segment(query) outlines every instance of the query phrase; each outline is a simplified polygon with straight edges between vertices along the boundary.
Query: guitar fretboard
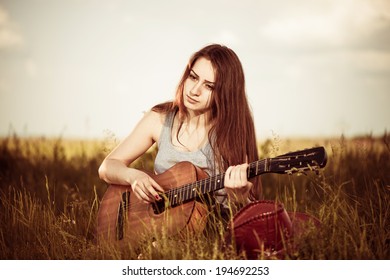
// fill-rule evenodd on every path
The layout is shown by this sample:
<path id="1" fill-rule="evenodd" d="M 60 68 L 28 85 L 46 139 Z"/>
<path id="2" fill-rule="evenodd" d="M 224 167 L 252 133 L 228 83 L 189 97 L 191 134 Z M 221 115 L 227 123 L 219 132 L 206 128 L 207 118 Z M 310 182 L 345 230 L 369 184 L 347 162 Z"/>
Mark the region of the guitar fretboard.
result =
<path id="1" fill-rule="evenodd" d="M 223 188 L 224 186 L 224 179 L 226 173 L 222 173 L 215 176 L 200 180 L 193 183 L 187 184 L 177 188 L 168 191 L 163 194 L 168 198 L 169 205 L 173 207 L 188 201 L 204 196 L 204 195 Z M 247 172 L 247 178 L 249 179 L 271 170 L 269 164 L 270 159 L 264 159 L 249 164 Z"/>

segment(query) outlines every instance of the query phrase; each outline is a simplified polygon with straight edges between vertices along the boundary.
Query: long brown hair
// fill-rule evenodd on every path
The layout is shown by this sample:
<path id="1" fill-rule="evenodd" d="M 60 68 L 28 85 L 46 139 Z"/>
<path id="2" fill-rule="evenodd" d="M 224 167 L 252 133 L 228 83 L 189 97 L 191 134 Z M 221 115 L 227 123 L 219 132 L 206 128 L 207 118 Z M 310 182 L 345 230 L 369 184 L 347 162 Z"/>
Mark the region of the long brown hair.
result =
<path id="1" fill-rule="evenodd" d="M 215 160 L 216 164 L 219 168 L 219 172 L 224 172 L 229 166 L 242 164 L 247 161 L 249 163 L 258 160 L 257 143 L 252 113 L 247 100 L 245 85 L 245 79 L 243 69 L 240 61 L 236 53 L 224 45 L 213 44 L 205 47 L 192 55 L 185 69 L 182 77 L 177 88 L 175 99 L 174 101 L 160 104 L 151 109 L 160 112 L 166 112 L 178 109 L 180 115 L 182 120 L 187 113 L 183 100 L 183 91 L 185 82 L 189 75 L 192 68 L 197 60 L 202 57 L 208 59 L 211 63 L 215 72 L 215 86 L 211 96 L 209 120 L 211 127 L 208 138 L 214 152 Z M 261 183 L 258 177 L 253 179 L 254 187 L 251 192 L 250 199 L 259 199 L 261 194 Z"/>

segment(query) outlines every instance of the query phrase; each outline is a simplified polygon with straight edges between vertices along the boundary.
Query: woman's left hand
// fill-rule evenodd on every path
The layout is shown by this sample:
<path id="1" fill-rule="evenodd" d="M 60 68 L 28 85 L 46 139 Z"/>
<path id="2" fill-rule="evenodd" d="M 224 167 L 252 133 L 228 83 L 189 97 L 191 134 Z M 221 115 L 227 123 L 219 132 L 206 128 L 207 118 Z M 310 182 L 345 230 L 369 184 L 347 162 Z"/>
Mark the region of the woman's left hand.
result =
<path id="1" fill-rule="evenodd" d="M 231 166 L 226 170 L 225 174 L 224 185 L 230 201 L 235 202 L 247 204 L 249 192 L 253 185 L 248 179 L 247 176 L 248 162 L 240 165 L 235 166 Z"/>

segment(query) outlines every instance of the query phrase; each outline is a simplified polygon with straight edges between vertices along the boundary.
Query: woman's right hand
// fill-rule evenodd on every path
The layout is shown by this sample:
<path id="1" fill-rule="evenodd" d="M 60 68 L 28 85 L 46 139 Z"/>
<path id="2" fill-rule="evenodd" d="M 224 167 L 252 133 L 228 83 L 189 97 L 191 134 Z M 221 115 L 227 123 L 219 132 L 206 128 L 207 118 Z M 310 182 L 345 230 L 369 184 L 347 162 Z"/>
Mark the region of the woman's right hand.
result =
<path id="1" fill-rule="evenodd" d="M 162 126 L 165 120 L 165 115 L 152 111 L 148 111 L 143 117 L 136 126 L 131 133 L 116 146 L 103 161 L 98 171 L 100 178 L 109 184 L 127 185 L 131 185 L 132 190 L 138 199 L 146 203 L 153 202 L 160 199 L 158 192 L 164 192 L 164 190 L 145 172 L 129 167 L 134 161 L 146 152 L 154 143 L 158 142 L 158 138 L 161 133 Z"/>
<path id="2" fill-rule="evenodd" d="M 161 186 L 150 176 L 146 173 L 142 171 L 135 169 L 131 169 L 131 177 L 130 184 L 134 194 L 136 195 L 138 199 L 146 203 L 151 203 L 161 199 L 157 191 L 164 192 Z"/>

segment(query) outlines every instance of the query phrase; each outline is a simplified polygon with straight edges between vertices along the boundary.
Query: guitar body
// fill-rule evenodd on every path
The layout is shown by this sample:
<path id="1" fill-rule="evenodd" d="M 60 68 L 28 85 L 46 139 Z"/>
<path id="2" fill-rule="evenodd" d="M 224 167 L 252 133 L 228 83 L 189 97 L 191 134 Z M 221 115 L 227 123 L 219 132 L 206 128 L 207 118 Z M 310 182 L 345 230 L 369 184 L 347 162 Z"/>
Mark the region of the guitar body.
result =
<path id="1" fill-rule="evenodd" d="M 207 206 L 197 200 L 193 200 L 171 208 L 168 204 L 161 213 L 156 213 L 156 209 L 153 204 L 140 201 L 132 191 L 131 186 L 115 185 L 110 185 L 104 195 L 99 209 L 97 223 L 97 235 L 100 243 L 105 242 L 112 244 L 117 244 L 121 247 L 135 247 L 142 238 L 146 237 L 152 239 L 157 235 L 164 235 L 171 236 L 187 230 L 194 231 L 200 231 L 204 229 L 206 221 Z M 204 171 L 188 162 L 181 162 L 159 175 L 150 175 L 166 192 L 182 185 L 191 183 L 208 177 Z"/>

